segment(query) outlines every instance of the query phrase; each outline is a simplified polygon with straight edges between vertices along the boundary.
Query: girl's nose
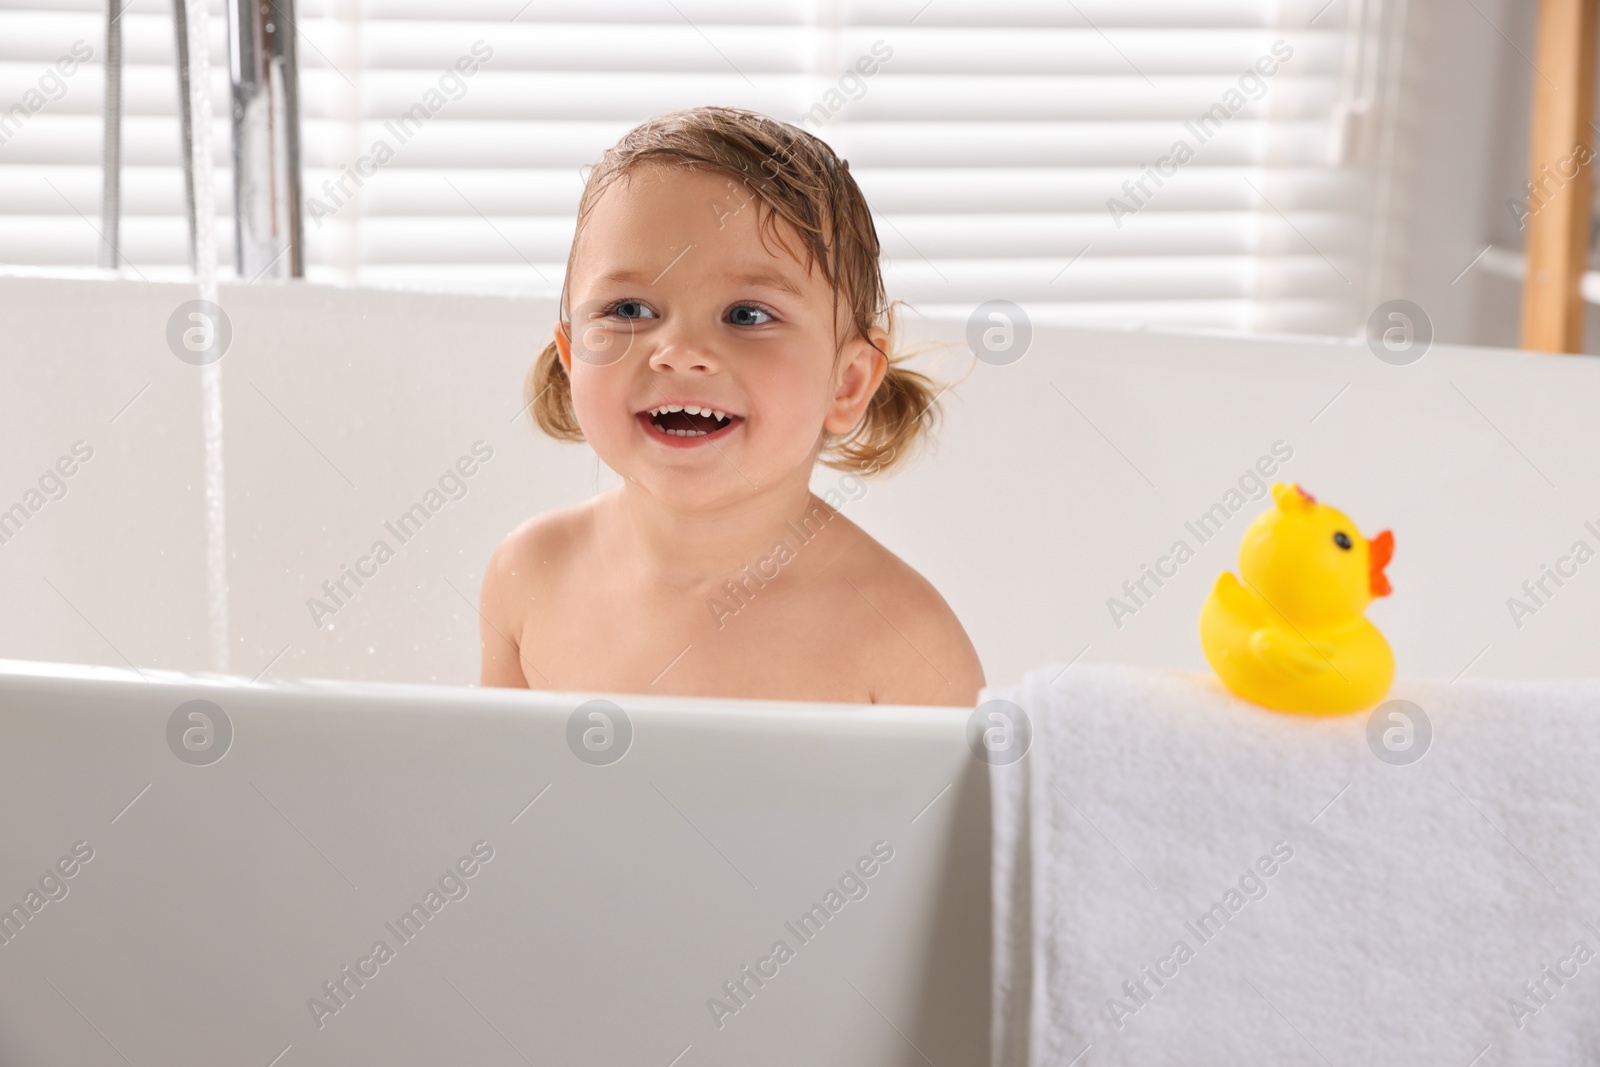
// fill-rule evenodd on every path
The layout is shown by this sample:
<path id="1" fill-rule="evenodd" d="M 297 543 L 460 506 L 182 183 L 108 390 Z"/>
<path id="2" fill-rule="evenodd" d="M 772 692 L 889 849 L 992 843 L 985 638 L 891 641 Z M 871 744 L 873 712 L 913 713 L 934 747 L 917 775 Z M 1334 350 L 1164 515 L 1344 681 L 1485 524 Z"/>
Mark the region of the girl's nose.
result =
<path id="1" fill-rule="evenodd" d="M 708 349 L 691 338 L 680 333 L 666 338 L 650 357 L 649 364 L 654 369 L 663 371 L 696 372 L 711 372 L 718 368 L 716 359 Z"/>

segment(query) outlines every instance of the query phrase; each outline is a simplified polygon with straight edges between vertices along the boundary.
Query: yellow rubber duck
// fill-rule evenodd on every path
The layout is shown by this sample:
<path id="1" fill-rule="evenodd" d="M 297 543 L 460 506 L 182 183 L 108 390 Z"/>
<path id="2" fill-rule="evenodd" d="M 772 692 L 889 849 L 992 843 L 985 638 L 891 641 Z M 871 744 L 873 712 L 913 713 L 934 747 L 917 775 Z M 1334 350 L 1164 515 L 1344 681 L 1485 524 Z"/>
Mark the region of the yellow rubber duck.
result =
<path id="1" fill-rule="evenodd" d="M 1202 609 L 1199 634 L 1207 660 L 1231 692 L 1274 710 L 1313 714 L 1340 714 L 1372 707 L 1387 693 L 1394 675 L 1394 658 L 1386 639 L 1362 614 L 1372 599 L 1392 592 L 1383 569 L 1393 554 L 1393 536 L 1388 529 L 1366 540 L 1347 516 L 1294 485 L 1273 484 L 1274 507 L 1251 521 L 1240 546 L 1239 569 L 1243 584 L 1227 571 L 1219 576 Z"/>

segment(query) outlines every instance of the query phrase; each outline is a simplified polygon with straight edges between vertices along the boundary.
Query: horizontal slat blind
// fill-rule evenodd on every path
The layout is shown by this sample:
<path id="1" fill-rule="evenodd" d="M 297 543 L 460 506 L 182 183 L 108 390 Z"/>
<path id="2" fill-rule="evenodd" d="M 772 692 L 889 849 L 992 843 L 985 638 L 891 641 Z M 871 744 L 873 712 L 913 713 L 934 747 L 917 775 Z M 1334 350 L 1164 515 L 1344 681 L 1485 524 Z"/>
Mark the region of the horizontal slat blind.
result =
<path id="1" fill-rule="evenodd" d="M 1255 0 L 739 0 L 299 0 L 300 60 L 309 275 L 316 280 L 551 293 L 560 287 L 583 168 L 638 120 L 666 110 L 712 102 L 753 108 L 813 129 L 848 159 L 877 216 L 889 291 L 927 310 L 964 312 L 985 299 L 1009 298 L 1046 317 L 1344 331 L 1353 327 L 1367 259 L 1372 167 L 1327 163 L 1331 119 L 1346 95 L 1349 39 L 1341 3 L 1328 10 Z M 90 0 L 0 0 L 0 108 L 21 100 L 80 39 L 95 55 L 0 143 L 0 263 L 92 266 L 98 223 L 104 9 Z M 186 273 L 170 5 L 137 0 L 124 16 L 123 247 L 132 271 L 153 279 Z M 211 25 L 219 210 L 231 212 L 224 15 L 218 0 Z M 1293 56 L 1203 144 L 1194 124 L 1283 40 Z M 1137 203 L 1125 189 L 1182 139 L 1195 155 L 1118 225 L 1106 202 Z M 393 158 L 349 196 L 333 183 L 380 141 L 395 149 Z M 439 106 L 402 144 L 394 126 L 410 108 Z M 474 49 L 492 54 L 469 79 L 446 73 Z M 863 55 L 878 63 L 870 78 L 849 73 Z M 218 227 L 230 263 L 231 222 Z"/>

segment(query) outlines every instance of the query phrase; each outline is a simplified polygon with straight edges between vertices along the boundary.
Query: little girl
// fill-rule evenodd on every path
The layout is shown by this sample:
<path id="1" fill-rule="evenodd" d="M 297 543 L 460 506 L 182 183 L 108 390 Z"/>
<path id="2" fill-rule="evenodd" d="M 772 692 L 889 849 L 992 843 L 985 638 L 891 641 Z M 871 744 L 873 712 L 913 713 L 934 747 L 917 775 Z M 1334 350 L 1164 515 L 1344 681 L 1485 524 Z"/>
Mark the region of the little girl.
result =
<path id="1" fill-rule="evenodd" d="M 562 298 L 562 320 L 529 373 L 525 398 L 539 429 L 561 440 L 586 441 L 623 484 L 592 499 L 531 519 L 500 542 L 481 587 L 482 685 L 577 691 L 872 703 L 974 705 L 985 677 L 962 625 L 932 584 L 808 489 L 817 462 L 856 476 L 889 468 L 931 429 L 938 414 L 931 380 L 889 356 L 893 318 L 885 304 L 876 234 L 866 202 L 846 167 L 822 141 L 799 129 L 747 111 L 707 107 L 657 117 L 630 131 L 590 172 L 582 195 Z"/>

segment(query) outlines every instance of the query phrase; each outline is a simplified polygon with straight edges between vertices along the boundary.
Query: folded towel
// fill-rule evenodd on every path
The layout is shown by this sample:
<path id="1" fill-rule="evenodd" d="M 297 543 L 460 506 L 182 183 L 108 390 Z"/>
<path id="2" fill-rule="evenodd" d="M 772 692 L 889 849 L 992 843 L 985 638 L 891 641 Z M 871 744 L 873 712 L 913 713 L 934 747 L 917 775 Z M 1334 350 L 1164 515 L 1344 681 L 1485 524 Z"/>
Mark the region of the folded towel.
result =
<path id="1" fill-rule="evenodd" d="M 992 767 L 994 939 L 994 1067 L 1213 1064 L 1452 1065 L 1456 1067 L 1600 1064 L 1600 682 L 1399 684 L 1376 712 L 1321 719 L 1273 713 L 1233 697 L 1210 675 L 1081 663 L 1032 672 L 1017 686 L 988 688 L 983 700 L 1008 700 L 1024 709 L 1034 732 L 1026 758 Z"/>

